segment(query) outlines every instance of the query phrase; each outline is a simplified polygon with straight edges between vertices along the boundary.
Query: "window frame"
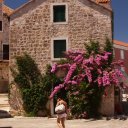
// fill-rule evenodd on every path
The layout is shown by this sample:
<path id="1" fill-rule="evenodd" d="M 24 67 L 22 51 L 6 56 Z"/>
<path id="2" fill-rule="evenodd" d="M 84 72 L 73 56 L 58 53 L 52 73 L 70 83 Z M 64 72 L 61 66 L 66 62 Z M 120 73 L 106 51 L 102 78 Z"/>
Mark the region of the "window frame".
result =
<path id="1" fill-rule="evenodd" d="M 7 43 L 3 43 L 2 46 L 2 60 L 7 61 L 9 61 L 9 59 L 4 59 L 4 45 L 8 45 L 9 47 L 9 44 Z"/>
<path id="2" fill-rule="evenodd" d="M 68 22 L 68 7 L 67 3 L 52 3 L 51 6 L 51 14 L 50 12 L 51 16 L 51 23 L 56 24 L 67 24 Z M 54 8 L 52 7 L 57 6 L 61 6 L 62 5 L 63 6 L 64 4 L 65 8 L 65 15 L 66 21 L 62 22 L 54 22 Z"/>
<path id="3" fill-rule="evenodd" d="M 116 56 L 115 52 L 115 48 L 113 48 L 113 55 L 114 59 L 116 57 L 115 54 Z"/>
<path id="4" fill-rule="evenodd" d="M 63 58 L 54 58 L 54 40 L 66 40 L 66 52 L 68 49 L 68 38 L 66 37 L 62 38 L 64 37 L 61 38 L 61 37 L 57 38 L 52 38 L 51 41 L 51 59 L 54 61 L 62 59 L 65 59 Z"/>
<path id="5" fill-rule="evenodd" d="M 122 49 L 120 49 L 120 58 L 123 59 L 125 58 L 124 54 L 124 50 Z"/>

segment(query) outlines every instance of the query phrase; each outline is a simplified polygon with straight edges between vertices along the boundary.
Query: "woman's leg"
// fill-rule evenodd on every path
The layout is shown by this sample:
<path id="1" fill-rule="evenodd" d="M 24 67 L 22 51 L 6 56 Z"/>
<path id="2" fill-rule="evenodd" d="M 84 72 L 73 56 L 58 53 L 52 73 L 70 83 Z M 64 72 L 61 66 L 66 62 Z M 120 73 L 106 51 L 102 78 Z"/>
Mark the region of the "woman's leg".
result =
<path id="1" fill-rule="evenodd" d="M 57 124 L 58 128 L 61 128 L 61 119 L 57 117 Z"/>
<path id="2" fill-rule="evenodd" d="M 65 128 L 65 117 L 64 117 L 60 119 L 62 127 L 63 128 Z"/>

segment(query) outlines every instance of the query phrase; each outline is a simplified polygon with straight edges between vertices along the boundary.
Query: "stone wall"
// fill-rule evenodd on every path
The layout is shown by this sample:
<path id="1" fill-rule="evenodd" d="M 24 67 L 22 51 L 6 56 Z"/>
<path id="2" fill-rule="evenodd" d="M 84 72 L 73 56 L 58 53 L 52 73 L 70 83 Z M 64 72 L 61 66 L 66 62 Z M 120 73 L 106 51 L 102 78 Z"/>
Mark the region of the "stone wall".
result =
<path id="1" fill-rule="evenodd" d="M 51 42 L 52 38 L 67 38 L 68 40 L 68 49 L 78 50 L 79 49 L 84 49 L 84 43 L 88 43 L 90 39 L 98 41 L 102 44 L 100 45 L 103 46 L 106 38 L 112 39 L 111 15 L 111 11 L 108 10 L 87 0 L 45 0 L 41 2 L 41 0 L 34 0 L 18 10 L 11 16 L 10 37 L 10 66 L 14 66 L 15 64 L 15 56 L 18 55 L 23 55 L 24 52 L 28 53 L 35 60 L 38 65 L 38 66 L 42 73 L 44 72 L 46 65 L 51 63 L 53 62 L 51 57 L 52 51 Z M 55 24 L 51 22 L 51 4 L 54 3 L 62 3 L 62 2 L 66 3 L 68 7 L 68 22 L 64 24 Z M 10 75 L 10 83 L 13 79 Z"/>
<path id="2" fill-rule="evenodd" d="M 114 115 L 115 103 L 115 97 L 114 90 L 114 86 L 113 86 L 106 88 L 105 92 L 106 90 L 106 95 L 103 95 L 101 104 L 100 113 L 101 113 L 105 116 L 113 116 Z"/>
<path id="3" fill-rule="evenodd" d="M 0 62 L 0 93 L 7 93 L 8 91 L 9 77 L 9 63 L 7 62 Z"/>

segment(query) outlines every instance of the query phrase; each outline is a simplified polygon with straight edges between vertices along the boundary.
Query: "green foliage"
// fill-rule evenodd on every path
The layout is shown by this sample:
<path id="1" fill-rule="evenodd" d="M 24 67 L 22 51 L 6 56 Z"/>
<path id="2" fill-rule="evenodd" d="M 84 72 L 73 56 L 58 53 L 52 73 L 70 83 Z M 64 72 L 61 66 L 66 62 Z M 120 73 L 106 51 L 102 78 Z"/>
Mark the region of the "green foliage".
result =
<path id="1" fill-rule="evenodd" d="M 77 86 L 70 86 L 71 88 L 69 92 L 69 104 L 71 111 L 72 114 L 74 118 L 98 118 L 100 115 L 99 110 L 101 102 L 101 98 L 103 94 L 104 90 L 104 88 L 102 87 L 99 88 L 97 85 L 91 85 L 90 87 L 89 83 L 83 82 L 81 85 Z"/>
<path id="2" fill-rule="evenodd" d="M 95 117 L 95 118 L 99 117 L 100 113 L 99 114 L 99 109 L 101 104 L 102 96 L 104 93 L 104 87 L 98 87 L 98 83 L 92 84 L 94 85 L 89 85 L 89 84 L 86 79 L 85 79 L 83 83 L 79 86 L 70 86 L 71 88 L 69 92 L 69 107 L 70 105 L 72 115 L 76 118 L 86 118 Z M 84 56 L 88 58 L 91 54 L 95 55 L 96 54 L 102 54 L 102 52 L 107 51 L 112 53 L 112 43 L 108 40 L 110 39 L 106 39 L 106 42 L 103 50 L 101 50 L 99 42 L 92 41 L 91 40 L 89 44 L 85 44 L 85 48 L 86 50 L 87 56 Z M 112 62 L 112 56 L 109 58 L 108 65 L 105 65 L 104 68 L 109 67 L 109 66 Z M 93 72 L 93 78 L 97 77 L 98 74 L 95 72 Z M 79 68 L 77 73 L 76 71 L 76 74 L 80 73 L 79 72 Z"/>
<path id="3" fill-rule="evenodd" d="M 26 110 L 27 115 L 32 116 L 37 116 L 38 111 L 45 111 L 46 109 L 46 103 L 47 103 L 51 90 L 53 82 L 54 84 L 57 80 L 57 79 L 55 75 L 50 73 L 51 66 L 47 66 L 46 74 L 42 75 L 35 62 L 29 55 L 25 54 L 23 55 L 25 56 L 20 56 L 16 57 L 16 61 L 17 69 L 11 68 L 12 73 L 14 78 L 15 83 L 18 85 L 22 96 L 23 101 L 23 105 L 25 112 Z"/>
<path id="4" fill-rule="evenodd" d="M 113 59 L 113 46 L 112 42 L 110 42 L 110 41 L 107 37 L 106 40 L 104 50 L 111 53 L 112 55 L 110 56 L 109 57 L 108 65 L 110 65 L 112 63 Z"/>
<path id="5" fill-rule="evenodd" d="M 99 54 L 100 52 L 100 45 L 98 41 L 92 41 L 92 40 L 88 43 L 90 44 L 84 44 L 85 46 L 86 51 L 87 53 L 86 52 L 87 56 L 88 58 L 92 53 L 95 54 Z"/>

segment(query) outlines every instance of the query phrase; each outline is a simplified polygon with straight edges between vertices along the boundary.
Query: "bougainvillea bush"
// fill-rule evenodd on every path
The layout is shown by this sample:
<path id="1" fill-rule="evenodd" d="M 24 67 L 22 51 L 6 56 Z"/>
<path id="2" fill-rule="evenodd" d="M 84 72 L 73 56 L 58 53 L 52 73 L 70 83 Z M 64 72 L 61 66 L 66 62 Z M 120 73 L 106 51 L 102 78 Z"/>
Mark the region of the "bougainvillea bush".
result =
<path id="1" fill-rule="evenodd" d="M 76 118 L 84 118 L 96 116 L 98 115 L 98 108 L 100 107 L 101 97 L 106 94 L 105 89 L 106 87 L 115 86 L 120 86 L 120 82 L 118 78 L 123 78 L 124 80 L 124 77 L 120 70 L 116 67 L 120 66 L 123 62 L 114 62 L 108 65 L 110 55 L 112 54 L 109 52 L 103 51 L 100 53 L 95 54 L 94 52 L 91 52 L 90 56 L 86 57 L 86 53 L 87 52 L 79 50 L 81 51 L 69 51 L 65 53 L 65 56 L 68 61 L 64 64 L 54 64 L 52 67 L 51 71 L 52 73 L 56 73 L 60 69 L 66 73 L 65 77 L 63 79 L 62 83 L 55 87 L 53 91 L 50 96 L 50 98 L 53 98 L 55 94 L 56 94 L 61 91 L 62 88 L 65 88 L 67 90 L 69 98 L 69 104 L 71 111 L 72 115 Z"/>

